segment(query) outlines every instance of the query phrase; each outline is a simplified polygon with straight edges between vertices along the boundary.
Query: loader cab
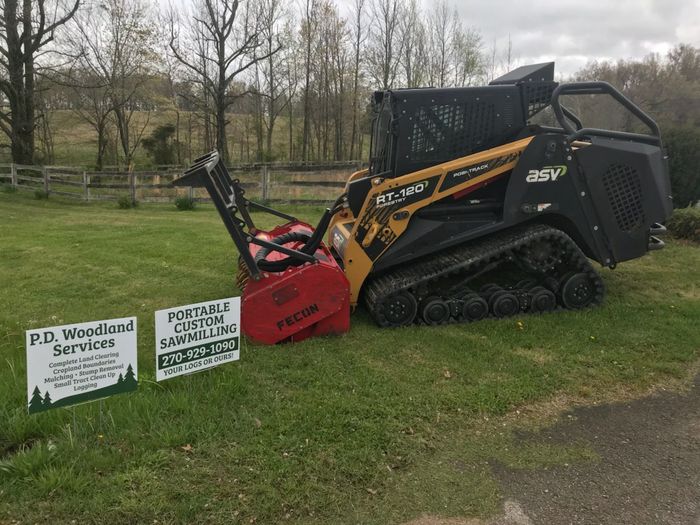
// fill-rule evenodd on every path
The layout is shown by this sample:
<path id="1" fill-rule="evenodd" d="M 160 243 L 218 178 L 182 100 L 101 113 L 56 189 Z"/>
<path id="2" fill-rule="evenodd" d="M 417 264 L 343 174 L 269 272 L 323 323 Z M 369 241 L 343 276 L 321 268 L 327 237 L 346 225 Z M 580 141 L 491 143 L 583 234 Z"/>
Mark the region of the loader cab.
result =
<path id="1" fill-rule="evenodd" d="M 528 121 L 548 105 L 553 91 L 559 85 L 553 81 L 554 63 L 545 63 L 521 67 L 493 81 L 488 86 L 448 88 L 411 88 L 374 92 L 372 100 L 373 118 L 369 175 L 394 178 L 482 151 L 516 140 L 529 133 Z"/>
<path id="2" fill-rule="evenodd" d="M 415 88 L 378 91 L 372 95 L 372 120 L 369 170 L 367 176 L 351 181 L 348 190 L 348 200 L 354 215 L 358 215 L 375 178 L 397 178 L 433 166 L 483 151 L 535 133 L 528 126 L 529 119 L 546 107 L 557 84 L 553 80 L 554 62 L 521 67 L 493 81 L 488 86 L 449 88 Z"/>

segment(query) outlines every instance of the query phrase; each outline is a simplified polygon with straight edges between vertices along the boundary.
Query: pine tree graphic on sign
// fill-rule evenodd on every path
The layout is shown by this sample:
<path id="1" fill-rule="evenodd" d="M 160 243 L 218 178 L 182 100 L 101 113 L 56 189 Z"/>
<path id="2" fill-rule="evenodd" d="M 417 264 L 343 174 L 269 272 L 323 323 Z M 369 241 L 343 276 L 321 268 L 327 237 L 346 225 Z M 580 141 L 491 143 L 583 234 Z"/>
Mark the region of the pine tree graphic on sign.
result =
<path id="1" fill-rule="evenodd" d="M 29 412 L 31 413 L 38 412 L 44 410 L 43 399 L 40 391 L 37 385 L 33 392 L 31 399 L 29 403 Z"/>
<path id="2" fill-rule="evenodd" d="M 137 381 L 134 374 L 133 369 L 131 364 L 129 364 L 125 375 L 122 384 L 129 388 L 136 388 L 137 384 Z"/>
<path id="3" fill-rule="evenodd" d="M 36 386 L 29 401 L 28 412 L 31 414 L 48 410 L 54 408 L 71 406 L 77 404 L 87 402 L 125 392 L 133 391 L 137 389 L 138 383 L 133 367 L 129 364 L 124 375 L 120 374 L 115 383 L 96 389 L 69 396 L 53 399 L 47 390 L 44 396 Z M 60 395 L 60 391 L 54 391 L 54 396 Z"/>

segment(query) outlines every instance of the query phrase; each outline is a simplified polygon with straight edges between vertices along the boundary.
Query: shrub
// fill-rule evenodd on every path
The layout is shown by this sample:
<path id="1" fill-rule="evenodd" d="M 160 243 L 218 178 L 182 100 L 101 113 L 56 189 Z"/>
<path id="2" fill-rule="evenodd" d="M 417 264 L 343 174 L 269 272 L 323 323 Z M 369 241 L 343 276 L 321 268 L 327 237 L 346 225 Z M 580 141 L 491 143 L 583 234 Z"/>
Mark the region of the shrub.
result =
<path id="1" fill-rule="evenodd" d="M 173 138 L 176 130 L 174 124 L 166 124 L 156 127 L 152 132 L 150 137 L 144 138 L 141 142 L 148 155 L 152 157 L 155 164 L 159 165 L 172 164 L 176 163 L 178 142 Z"/>
<path id="2" fill-rule="evenodd" d="M 40 200 L 48 199 L 49 197 L 49 193 L 43 190 L 35 190 L 34 195 L 35 199 Z"/>
<path id="3" fill-rule="evenodd" d="M 666 225 L 671 232 L 677 237 L 692 240 L 696 242 L 700 242 L 700 208 L 683 208 L 681 209 L 676 209 Z"/>
<path id="4" fill-rule="evenodd" d="M 137 207 L 138 203 L 137 201 L 132 201 L 130 197 L 125 195 L 120 197 L 119 198 L 117 202 L 119 208 L 122 209 L 129 209 Z"/>
<path id="5" fill-rule="evenodd" d="M 692 128 L 675 128 L 664 132 L 663 136 L 664 142 L 669 158 L 669 166 L 674 206 L 681 208 L 693 205 L 700 200 L 700 156 L 700 130 Z"/>
<path id="6" fill-rule="evenodd" d="M 182 196 L 175 199 L 175 205 L 178 210 L 184 211 L 188 210 L 192 210 L 195 208 L 196 202 L 191 198 L 187 196 Z"/>

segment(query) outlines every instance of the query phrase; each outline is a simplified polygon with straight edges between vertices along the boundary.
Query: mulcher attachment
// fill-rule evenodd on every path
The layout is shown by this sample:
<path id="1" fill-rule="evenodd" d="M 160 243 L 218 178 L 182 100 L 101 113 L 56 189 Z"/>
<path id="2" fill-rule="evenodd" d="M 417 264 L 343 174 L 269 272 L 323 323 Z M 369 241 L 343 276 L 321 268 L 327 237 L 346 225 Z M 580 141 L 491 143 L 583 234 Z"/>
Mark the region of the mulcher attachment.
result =
<path id="1" fill-rule="evenodd" d="M 173 182 L 175 186 L 205 187 L 211 198 L 240 254 L 239 260 L 238 283 L 242 290 L 242 332 L 256 342 L 271 344 L 290 341 L 298 341 L 317 335 L 345 332 L 349 330 L 349 284 L 341 268 L 321 240 L 327 228 L 333 210 L 327 210 L 316 229 L 288 215 L 246 199 L 239 180 L 231 178 L 217 152 L 213 152 L 197 159 L 184 175 Z M 249 209 L 258 209 L 289 221 L 268 231 L 256 228 L 249 213 Z"/>

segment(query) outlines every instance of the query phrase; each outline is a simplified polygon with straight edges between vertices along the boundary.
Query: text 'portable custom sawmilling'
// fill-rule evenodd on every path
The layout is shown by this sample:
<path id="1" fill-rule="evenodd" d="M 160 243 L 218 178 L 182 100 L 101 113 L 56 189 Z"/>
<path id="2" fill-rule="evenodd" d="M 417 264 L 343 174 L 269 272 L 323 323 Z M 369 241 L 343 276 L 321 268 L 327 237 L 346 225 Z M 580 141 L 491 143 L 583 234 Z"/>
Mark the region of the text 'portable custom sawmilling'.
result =
<path id="1" fill-rule="evenodd" d="M 609 268 L 665 246 L 659 238 L 672 208 L 667 161 L 656 122 L 608 82 L 554 83 L 554 62 L 521 67 L 481 87 L 400 89 L 375 92 L 372 98 L 373 118 L 368 168 L 351 174 L 340 197 L 328 208 L 315 228 L 288 215 L 246 199 L 239 181 L 230 177 L 217 152 L 202 156 L 174 185 L 206 187 L 240 254 L 239 283 L 242 289 L 242 329 L 254 341 L 266 343 L 301 340 L 311 336 L 348 331 L 350 310 L 362 301 L 378 325 L 391 328 L 415 323 L 432 325 L 471 322 L 486 318 L 585 308 L 602 303 L 606 287 L 590 260 Z M 608 95 L 637 120 L 637 133 L 585 127 L 579 118 L 561 103 L 560 97 Z M 267 211 L 288 222 L 269 231 L 257 230 L 248 211 Z M 550 106 L 559 127 L 534 123 L 533 118 Z M 328 245 L 321 242 L 328 230 Z"/>

